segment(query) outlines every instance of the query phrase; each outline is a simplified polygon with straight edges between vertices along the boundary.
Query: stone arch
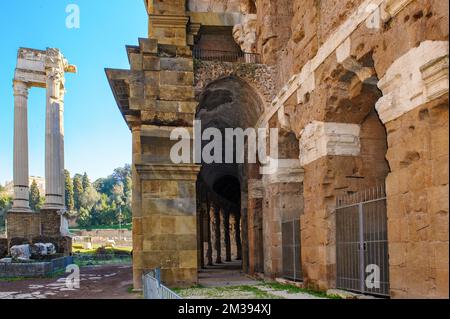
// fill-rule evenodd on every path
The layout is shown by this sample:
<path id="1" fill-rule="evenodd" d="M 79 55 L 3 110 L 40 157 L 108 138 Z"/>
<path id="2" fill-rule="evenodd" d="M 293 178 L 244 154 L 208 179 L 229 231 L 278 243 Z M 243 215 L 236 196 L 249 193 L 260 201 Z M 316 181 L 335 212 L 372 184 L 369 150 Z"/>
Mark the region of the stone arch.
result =
<path id="1" fill-rule="evenodd" d="M 252 88 L 255 94 L 257 94 L 265 106 L 265 109 L 271 103 L 275 95 L 275 88 L 273 80 L 275 69 L 269 66 L 261 64 L 235 63 L 195 60 L 195 91 L 197 99 L 207 86 L 219 80 L 232 76 L 238 78 Z"/>
<path id="2" fill-rule="evenodd" d="M 205 81 L 205 85 L 197 95 L 198 107 L 195 117 L 202 122 L 202 130 L 209 128 L 215 128 L 221 130 L 223 137 L 225 128 L 240 129 L 254 128 L 258 119 L 265 109 L 265 102 L 262 95 L 246 80 L 231 74 Z M 208 191 L 215 204 L 220 206 L 223 222 L 227 222 L 229 215 L 235 221 L 233 230 L 235 233 L 237 250 L 236 259 L 242 259 L 242 268 L 247 272 L 249 261 L 249 222 L 248 218 L 249 196 L 249 178 L 254 174 L 248 170 L 256 164 L 240 163 L 235 162 L 226 164 L 223 157 L 223 163 L 203 163 L 199 176 L 203 188 Z M 219 252 L 216 251 L 214 260 L 221 260 Z M 239 187 L 230 187 L 237 184 L 229 182 L 233 179 L 238 182 Z M 220 233 L 216 233 L 214 237 L 219 239 Z M 262 235 L 259 244 L 262 248 Z M 231 215 L 227 214 L 227 210 L 231 210 Z M 247 154 L 247 147 L 244 153 Z M 233 141 L 234 146 L 237 141 Z M 224 247 L 219 245 L 220 249 Z"/>

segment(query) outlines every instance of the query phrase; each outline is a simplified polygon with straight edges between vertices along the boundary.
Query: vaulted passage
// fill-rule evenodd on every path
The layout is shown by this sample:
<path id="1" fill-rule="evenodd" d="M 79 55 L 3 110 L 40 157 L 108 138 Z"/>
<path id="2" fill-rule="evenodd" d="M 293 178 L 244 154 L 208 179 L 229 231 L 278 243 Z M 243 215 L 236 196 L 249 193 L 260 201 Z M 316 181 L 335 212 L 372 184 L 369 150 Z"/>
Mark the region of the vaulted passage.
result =
<path id="1" fill-rule="evenodd" d="M 198 98 L 199 104 L 196 118 L 201 121 L 203 138 L 202 145 L 204 151 L 201 171 L 198 178 L 197 185 L 198 236 L 199 250 L 199 264 L 203 267 L 222 265 L 227 268 L 227 263 L 241 261 L 244 269 L 248 268 L 248 249 L 249 245 L 247 228 L 248 220 L 247 210 L 248 202 L 247 188 L 248 164 L 236 161 L 237 138 L 232 139 L 233 150 L 225 149 L 226 142 L 225 129 L 242 129 L 253 128 L 262 111 L 262 103 L 257 93 L 244 81 L 236 77 L 230 76 L 216 81 L 207 86 Z M 211 129 L 219 133 L 223 148 L 223 152 L 217 155 L 218 149 L 212 150 L 208 147 Z M 233 155 L 233 161 L 226 161 L 225 155 L 227 150 Z M 214 157 L 214 162 L 209 161 L 205 156 L 210 154 Z M 243 144 L 247 145 L 248 141 L 246 137 Z M 262 248 L 262 235 L 259 244 Z M 245 146 L 245 155 L 248 150 Z M 207 148 L 208 154 L 204 153 Z"/>

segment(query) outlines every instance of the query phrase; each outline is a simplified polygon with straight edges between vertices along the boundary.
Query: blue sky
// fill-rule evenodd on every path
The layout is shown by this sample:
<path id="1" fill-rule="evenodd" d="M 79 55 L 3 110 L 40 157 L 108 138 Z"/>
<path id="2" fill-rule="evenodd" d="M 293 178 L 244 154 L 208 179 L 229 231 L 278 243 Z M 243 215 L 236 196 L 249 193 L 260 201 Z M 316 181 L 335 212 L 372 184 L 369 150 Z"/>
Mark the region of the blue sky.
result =
<path id="1" fill-rule="evenodd" d="M 104 72 L 104 68 L 129 68 L 125 45 L 137 44 L 138 38 L 147 36 L 147 17 L 143 0 L 24 0 L 22 1 L 2 1 L 0 9 L 0 32 L 1 36 L 0 63 L 0 184 L 12 179 L 13 153 L 13 100 L 12 80 L 16 62 L 17 48 L 24 47 L 43 49 L 50 47 L 59 48 L 71 64 L 78 65 L 78 75 L 66 74 L 65 121 L 65 157 L 66 167 L 72 174 L 87 172 L 92 180 L 111 174 L 113 169 L 131 162 L 131 135 L 117 107 Z M 29 159 L 30 175 L 44 176 L 45 116 L 45 90 L 32 88 L 29 97 Z M 66 8 L 67 4 L 77 4 L 80 9 L 80 29 L 66 29 Z"/>

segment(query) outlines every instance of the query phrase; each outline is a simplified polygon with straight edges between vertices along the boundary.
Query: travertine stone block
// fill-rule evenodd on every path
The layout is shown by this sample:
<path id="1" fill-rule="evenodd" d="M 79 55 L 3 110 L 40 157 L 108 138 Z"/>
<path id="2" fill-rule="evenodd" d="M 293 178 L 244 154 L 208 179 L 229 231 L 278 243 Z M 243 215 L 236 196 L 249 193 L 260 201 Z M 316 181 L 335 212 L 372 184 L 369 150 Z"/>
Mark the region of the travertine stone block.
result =
<path id="1" fill-rule="evenodd" d="M 360 140 L 359 136 L 360 132 L 360 126 L 355 124 L 335 123 L 330 123 L 315 121 L 306 126 L 302 133 L 300 140 L 300 160 L 302 165 L 306 165 L 324 156 L 333 155 L 356 156 L 360 154 Z"/>
<path id="2" fill-rule="evenodd" d="M 385 75 L 379 82 L 378 86 L 383 92 L 383 97 L 377 102 L 376 107 L 382 121 L 386 123 L 395 119 L 417 107 L 443 95 L 448 93 L 449 84 L 448 73 L 448 41 L 424 41 L 417 47 L 412 49 L 398 59 L 390 66 Z"/>

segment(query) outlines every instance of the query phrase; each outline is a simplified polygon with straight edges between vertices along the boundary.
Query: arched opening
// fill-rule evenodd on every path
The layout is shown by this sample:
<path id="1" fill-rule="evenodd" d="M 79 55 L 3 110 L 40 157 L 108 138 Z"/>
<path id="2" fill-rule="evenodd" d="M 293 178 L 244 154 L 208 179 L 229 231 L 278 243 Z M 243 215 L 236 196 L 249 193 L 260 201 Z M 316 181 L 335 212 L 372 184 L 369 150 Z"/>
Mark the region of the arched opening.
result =
<path id="1" fill-rule="evenodd" d="M 257 9 L 256 5 L 255 0 L 248 0 L 248 6 L 250 15 L 251 14 L 257 14 Z"/>
<path id="2" fill-rule="evenodd" d="M 202 145 L 203 151 L 211 141 L 204 133 L 213 129 L 220 134 L 220 141 L 223 146 L 223 153 L 216 156 L 213 162 L 206 160 L 202 156 L 202 166 L 197 183 L 198 200 L 197 205 L 199 216 L 199 264 L 204 267 L 242 269 L 247 272 L 249 258 L 248 219 L 247 209 L 249 200 L 248 193 L 248 178 L 250 165 L 257 165 L 247 163 L 248 155 L 247 150 L 248 136 L 242 137 L 243 143 L 238 143 L 238 139 L 235 135 L 227 141 L 231 141 L 232 151 L 226 148 L 226 129 L 240 129 L 244 130 L 254 127 L 263 110 L 263 103 L 259 95 L 248 83 L 234 76 L 229 76 L 210 83 L 201 93 L 198 97 L 199 105 L 197 110 L 196 119 L 201 121 L 201 129 L 203 138 Z M 239 161 L 237 156 L 242 150 L 245 154 L 244 161 Z M 226 160 L 227 151 L 234 156 L 232 161 Z M 244 150 L 236 149 L 240 144 L 244 145 Z M 262 248 L 262 235 L 258 242 Z"/>

